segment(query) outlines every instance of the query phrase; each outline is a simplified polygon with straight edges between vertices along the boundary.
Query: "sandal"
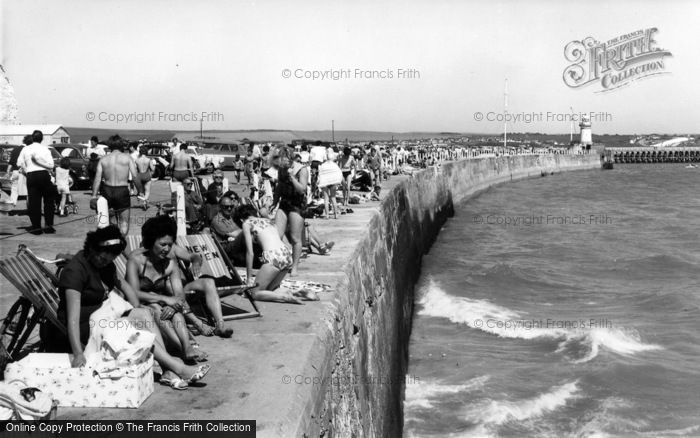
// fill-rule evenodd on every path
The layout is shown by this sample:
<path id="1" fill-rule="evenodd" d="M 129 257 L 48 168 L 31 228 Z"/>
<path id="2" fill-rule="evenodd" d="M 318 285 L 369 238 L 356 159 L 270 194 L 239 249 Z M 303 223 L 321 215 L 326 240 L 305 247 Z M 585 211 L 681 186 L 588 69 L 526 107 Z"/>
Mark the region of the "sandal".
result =
<path id="1" fill-rule="evenodd" d="M 200 365 L 197 369 L 197 371 L 185 382 L 189 383 L 198 382 L 196 381 L 202 380 L 211 369 L 211 367 L 208 363 L 204 365 Z"/>
<path id="2" fill-rule="evenodd" d="M 178 390 L 186 390 L 189 386 L 187 381 L 184 380 L 178 376 L 173 373 L 174 377 L 170 378 L 165 377 L 161 376 L 159 383 L 169 386 L 173 389 Z"/>

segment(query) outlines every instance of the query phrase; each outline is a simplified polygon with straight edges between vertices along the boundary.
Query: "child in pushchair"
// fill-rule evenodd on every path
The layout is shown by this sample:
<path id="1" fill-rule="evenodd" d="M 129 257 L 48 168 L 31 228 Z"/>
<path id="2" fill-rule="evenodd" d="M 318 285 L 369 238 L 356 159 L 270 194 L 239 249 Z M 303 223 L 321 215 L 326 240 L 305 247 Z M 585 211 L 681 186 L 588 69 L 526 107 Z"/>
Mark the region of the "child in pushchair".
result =
<path id="1" fill-rule="evenodd" d="M 78 212 L 78 206 L 73 200 L 70 192 L 70 188 L 73 184 L 73 181 L 69 174 L 70 168 L 70 159 L 67 157 L 63 157 L 60 161 L 59 167 L 56 168 L 56 186 L 57 192 L 60 197 L 55 198 L 56 200 L 56 214 L 60 217 L 64 217 L 68 215 L 70 211 L 75 214 Z"/>

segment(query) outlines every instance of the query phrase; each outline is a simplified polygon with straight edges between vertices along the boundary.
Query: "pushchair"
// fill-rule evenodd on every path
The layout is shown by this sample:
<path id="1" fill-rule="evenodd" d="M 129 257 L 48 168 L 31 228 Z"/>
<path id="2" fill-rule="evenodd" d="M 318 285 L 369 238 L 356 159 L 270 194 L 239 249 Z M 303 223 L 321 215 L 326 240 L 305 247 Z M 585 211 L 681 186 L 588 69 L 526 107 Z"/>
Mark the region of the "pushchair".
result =
<path id="1" fill-rule="evenodd" d="M 60 217 L 68 216 L 69 213 L 77 214 L 79 209 L 78 204 L 74 201 L 71 193 L 66 193 L 66 200 L 65 205 L 62 212 L 60 208 L 61 199 L 62 195 L 58 191 L 57 187 L 54 184 L 55 193 L 54 200 L 55 210 L 55 214 Z M 72 188 L 73 184 L 72 177 L 69 181 L 69 188 Z"/>

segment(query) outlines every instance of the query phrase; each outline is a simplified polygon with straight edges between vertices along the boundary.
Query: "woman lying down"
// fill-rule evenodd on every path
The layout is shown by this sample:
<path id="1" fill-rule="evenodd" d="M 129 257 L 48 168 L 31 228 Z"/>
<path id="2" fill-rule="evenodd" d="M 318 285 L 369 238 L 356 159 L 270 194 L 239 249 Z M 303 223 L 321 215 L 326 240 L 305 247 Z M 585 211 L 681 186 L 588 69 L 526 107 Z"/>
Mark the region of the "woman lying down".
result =
<path id="1" fill-rule="evenodd" d="M 241 205 L 236 210 L 233 218 L 235 223 L 241 228 L 246 247 L 246 277 L 248 286 L 258 285 L 250 291 L 255 300 L 287 303 L 302 304 L 301 300 L 310 301 L 316 301 L 320 299 L 315 292 L 302 290 L 293 293 L 286 289 L 279 287 L 282 281 L 289 271 L 292 265 L 292 250 L 284 244 L 279 235 L 277 229 L 270 219 L 258 217 L 256 209 L 250 205 Z M 251 276 L 254 256 L 253 249 L 254 240 L 263 248 L 261 259 L 262 264 L 255 278 Z"/>
<path id="2" fill-rule="evenodd" d="M 210 369 L 210 365 L 188 366 L 179 358 L 171 356 L 167 351 L 160 331 L 150 310 L 142 306 L 135 290 L 126 282 L 118 280 L 113 260 L 126 248 L 126 242 L 115 225 L 108 226 L 88 233 L 82 251 L 78 252 L 62 270 L 59 281 L 59 303 L 57 316 L 67 327 L 67 339 L 53 339 L 52 351 L 73 351 L 72 367 L 80 367 L 86 364 L 84 349 L 90 334 L 90 315 L 101 307 L 113 289 L 120 289 L 133 308 L 122 315 L 138 327 L 142 327 L 155 335 L 153 350 L 154 357 L 164 371 L 160 381 L 177 389 L 184 389 L 190 383 L 203 379 Z M 56 334 L 61 330 L 54 330 Z"/>

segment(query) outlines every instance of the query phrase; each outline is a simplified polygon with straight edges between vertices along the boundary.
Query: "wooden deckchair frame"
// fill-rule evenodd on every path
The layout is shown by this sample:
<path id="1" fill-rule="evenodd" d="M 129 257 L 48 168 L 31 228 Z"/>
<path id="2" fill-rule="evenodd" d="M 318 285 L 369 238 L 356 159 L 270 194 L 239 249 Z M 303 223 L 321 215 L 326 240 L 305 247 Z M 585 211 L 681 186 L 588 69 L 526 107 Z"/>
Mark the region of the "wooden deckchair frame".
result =
<path id="1" fill-rule="evenodd" d="M 58 292 L 58 277 L 44 266 L 44 263 L 58 263 L 65 260 L 61 259 L 52 261 L 40 259 L 29 250 L 26 245 L 20 244 L 16 255 L 0 258 L 0 273 L 18 289 L 21 295 L 11 308 L 5 318 L 0 334 L 5 335 L 7 329 L 15 331 L 8 345 L 3 346 L 4 352 L 9 360 L 18 360 L 22 350 L 32 332 L 40 322 L 48 320 L 65 335 L 68 329 L 58 320 L 57 312 L 59 299 Z M 9 324 L 15 324 L 15 327 L 9 328 Z M 20 318 L 14 322 L 16 316 Z"/>
<path id="2" fill-rule="evenodd" d="M 196 236 L 196 238 L 201 239 L 208 245 L 216 249 L 222 260 L 223 268 L 226 272 L 220 272 L 224 277 L 227 273 L 233 284 L 222 286 L 217 285 L 217 291 L 221 299 L 234 294 L 240 294 L 249 302 L 254 311 L 246 311 L 222 301 L 222 309 L 225 321 L 261 317 L 262 315 L 254 300 L 250 291 L 251 287 L 247 286 L 241 279 L 220 243 L 210 234 L 199 234 L 197 235 L 181 236 L 176 243 L 189 251 L 189 245 L 184 245 L 181 239 Z M 127 236 L 128 247 L 132 250 L 136 248 L 140 245 L 140 239 L 135 236 Z M 198 310 L 198 315 L 209 315 L 202 298 L 194 310 Z M 116 262 L 118 269 L 118 273 L 125 276 L 126 257 Z M 194 279 L 194 276 L 189 268 L 179 261 L 180 265 L 182 271 L 189 275 L 190 279 Z M 216 281 L 217 277 L 211 277 Z"/>

